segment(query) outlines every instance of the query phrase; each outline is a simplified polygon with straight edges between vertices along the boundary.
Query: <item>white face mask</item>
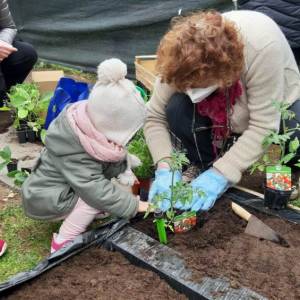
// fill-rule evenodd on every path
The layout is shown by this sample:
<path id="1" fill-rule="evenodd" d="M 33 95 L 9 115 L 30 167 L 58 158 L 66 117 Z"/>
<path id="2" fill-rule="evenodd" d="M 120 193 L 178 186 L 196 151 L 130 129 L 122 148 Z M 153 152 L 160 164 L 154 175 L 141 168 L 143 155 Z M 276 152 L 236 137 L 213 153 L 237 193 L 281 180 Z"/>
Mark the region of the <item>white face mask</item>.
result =
<path id="1" fill-rule="evenodd" d="M 205 99 L 206 98 L 216 90 L 217 90 L 218 86 L 216 85 L 205 88 L 198 88 L 188 89 L 186 92 L 186 93 L 190 98 L 193 103 L 198 103 Z"/>

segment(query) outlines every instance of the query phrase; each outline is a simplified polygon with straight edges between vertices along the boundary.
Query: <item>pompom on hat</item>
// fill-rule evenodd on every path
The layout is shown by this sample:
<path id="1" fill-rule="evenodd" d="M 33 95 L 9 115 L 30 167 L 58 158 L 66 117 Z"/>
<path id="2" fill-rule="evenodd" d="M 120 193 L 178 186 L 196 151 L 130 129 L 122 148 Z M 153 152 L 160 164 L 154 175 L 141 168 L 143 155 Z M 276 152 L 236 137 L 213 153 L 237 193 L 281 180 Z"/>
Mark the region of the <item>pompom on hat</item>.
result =
<path id="1" fill-rule="evenodd" d="M 127 74 L 127 66 L 120 59 L 112 58 L 102 62 L 98 67 L 98 79 L 89 97 L 87 107 L 87 112 L 92 122 L 96 129 L 105 135 L 107 139 L 124 147 L 133 136 L 144 124 L 147 113 L 146 106 L 140 94 L 131 81 L 125 78 Z"/>

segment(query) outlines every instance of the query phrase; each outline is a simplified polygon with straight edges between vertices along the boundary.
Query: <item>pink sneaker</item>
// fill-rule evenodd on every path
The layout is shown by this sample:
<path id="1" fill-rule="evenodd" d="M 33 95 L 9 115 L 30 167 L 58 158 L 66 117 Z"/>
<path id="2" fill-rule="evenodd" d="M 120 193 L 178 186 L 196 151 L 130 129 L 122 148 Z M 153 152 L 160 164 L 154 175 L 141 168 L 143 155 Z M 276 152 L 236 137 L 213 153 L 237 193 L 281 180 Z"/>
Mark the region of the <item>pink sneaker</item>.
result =
<path id="1" fill-rule="evenodd" d="M 63 247 L 68 243 L 72 241 L 70 240 L 66 240 L 61 243 L 56 242 L 57 236 L 56 232 L 55 234 L 54 232 L 51 244 L 51 254 L 59 250 Z"/>
<path id="2" fill-rule="evenodd" d="M 4 240 L 0 240 L 0 257 L 5 253 L 7 246 L 6 242 Z"/>

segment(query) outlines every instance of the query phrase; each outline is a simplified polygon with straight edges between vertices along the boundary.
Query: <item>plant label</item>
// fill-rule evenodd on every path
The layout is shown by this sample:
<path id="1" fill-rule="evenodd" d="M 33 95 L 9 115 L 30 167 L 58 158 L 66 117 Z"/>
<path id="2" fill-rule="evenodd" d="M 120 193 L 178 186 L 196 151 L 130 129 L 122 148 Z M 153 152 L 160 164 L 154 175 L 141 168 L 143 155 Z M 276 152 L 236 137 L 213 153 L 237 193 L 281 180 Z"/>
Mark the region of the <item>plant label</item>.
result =
<path id="1" fill-rule="evenodd" d="M 268 166 L 266 169 L 266 187 L 274 189 L 284 191 L 290 191 L 291 189 L 291 169 L 290 167 L 277 165 L 278 166 Z"/>

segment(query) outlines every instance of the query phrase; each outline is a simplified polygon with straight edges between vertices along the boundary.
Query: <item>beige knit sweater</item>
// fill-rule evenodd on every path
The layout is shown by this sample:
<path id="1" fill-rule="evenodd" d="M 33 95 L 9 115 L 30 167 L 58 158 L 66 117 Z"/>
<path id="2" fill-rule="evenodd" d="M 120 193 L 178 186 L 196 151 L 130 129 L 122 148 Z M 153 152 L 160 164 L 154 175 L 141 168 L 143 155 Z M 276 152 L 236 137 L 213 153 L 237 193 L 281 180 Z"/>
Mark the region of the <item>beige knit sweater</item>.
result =
<path id="1" fill-rule="evenodd" d="M 271 101 L 284 101 L 291 104 L 300 97 L 300 74 L 292 52 L 285 37 L 276 24 L 268 17 L 258 12 L 246 11 L 231 11 L 222 15 L 236 23 L 244 40 L 245 46 L 245 66 L 241 79 L 243 87 L 243 94 L 235 105 L 231 121 L 233 132 L 242 134 L 238 140 L 225 154 L 213 164 L 230 182 L 236 183 L 240 180 L 242 172 L 259 159 L 263 152 L 262 141 L 269 131 L 279 129 L 280 117 Z M 176 90 L 171 86 L 162 83 L 157 79 L 152 97 L 149 102 L 149 114 L 145 126 L 145 136 L 155 162 L 170 155 L 172 149 L 165 112 L 169 99 Z"/>

